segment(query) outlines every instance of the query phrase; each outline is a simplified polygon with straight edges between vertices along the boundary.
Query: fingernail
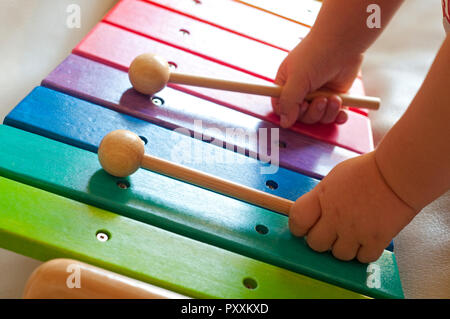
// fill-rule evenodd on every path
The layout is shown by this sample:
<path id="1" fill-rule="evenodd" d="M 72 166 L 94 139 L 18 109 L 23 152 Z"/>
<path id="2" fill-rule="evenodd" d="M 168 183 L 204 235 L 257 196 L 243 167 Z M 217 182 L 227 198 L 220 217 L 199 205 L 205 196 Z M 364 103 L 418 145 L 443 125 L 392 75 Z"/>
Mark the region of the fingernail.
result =
<path id="1" fill-rule="evenodd" d="M 344 112 L 340 112 L 337 117 L 336 119 L 336 123 L 338 124 L 342 124 L 346 122 L 347 118 L 347 114 Z"/>
<path id="2" fill-rule="evenodd" d="M 326 101 L 319 101 L 317 107 L 320 112 L 321 112 L 325 110 L 327 103 Z"/>
<path id="3" fill-rule="evenodd" d="M 331 107 L 334 108 L 339 109 L 340 107 L 339 103 L 335 101 L 331 101 L 330 104 Z"/>

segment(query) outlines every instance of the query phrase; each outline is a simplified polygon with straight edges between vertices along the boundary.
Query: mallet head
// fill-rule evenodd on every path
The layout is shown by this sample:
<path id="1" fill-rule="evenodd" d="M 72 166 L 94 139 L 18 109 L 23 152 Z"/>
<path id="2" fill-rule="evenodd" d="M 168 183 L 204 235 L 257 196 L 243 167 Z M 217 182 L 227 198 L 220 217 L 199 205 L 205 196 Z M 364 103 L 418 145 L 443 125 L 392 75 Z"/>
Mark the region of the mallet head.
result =
<path id="1" fill-rule="evenodd" d="M 126 177 L 133 174 L 135 172 L 140 168 L 145 152 L 144 143 L 139 136 L 132 132 L 125 130 L 117 130 L 111 132 L 104 137 L 98 149 L 98 157 L 101 165 L 105 171 L 114 176 L 119 177 Z"/>
<path id="2" fill-rule="evenodd" d="M 170 68 L 168 62 L 161 57 L 150 53 L 145 53 L 135 58 L 131 64 L 129 70 L 129 79 L 135 90 L 143 94 L 152 95 L 164 89 L 169 80 L 170 74 Z"/>

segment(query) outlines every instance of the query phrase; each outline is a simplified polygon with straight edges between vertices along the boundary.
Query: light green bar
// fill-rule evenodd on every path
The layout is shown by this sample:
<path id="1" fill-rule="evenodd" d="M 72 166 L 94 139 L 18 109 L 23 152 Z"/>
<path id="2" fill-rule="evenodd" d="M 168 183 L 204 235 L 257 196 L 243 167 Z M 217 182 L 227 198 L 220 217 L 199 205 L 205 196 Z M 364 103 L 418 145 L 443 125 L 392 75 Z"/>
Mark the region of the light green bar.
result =
<path id="1" fill-rule="evenodd" d="M 110 212 L 87 205 L 10 180 L 0 177 L 0 245 L 4 248 L 44 261 L 56 258 L 72 258 L 177 292 L 196 298 L 368 298 L 362 295 L 261 262 L 135 221 Z M 98 230 L 110 235 L 109 241 L 103 242 L 95 238 Z M 258 284 L 254 290 L 244 286 L 245 278 L 247 284 Z"/>

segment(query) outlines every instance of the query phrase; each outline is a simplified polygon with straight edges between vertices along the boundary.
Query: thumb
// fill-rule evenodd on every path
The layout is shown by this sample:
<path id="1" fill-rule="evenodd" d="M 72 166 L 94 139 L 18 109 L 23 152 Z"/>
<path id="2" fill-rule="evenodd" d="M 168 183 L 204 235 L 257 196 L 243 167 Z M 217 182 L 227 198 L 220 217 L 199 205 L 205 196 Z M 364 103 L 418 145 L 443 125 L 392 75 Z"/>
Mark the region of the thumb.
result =
<path id="1" fill-rule="evenodd" d="M 289 227 L 292 234 L 299 237 L 301 236 L 305 236 L 309 231 L 317 222 L 321 216 L 321 207 L 318 196 L 314 188 L 313 190 L 297 199 L 297 200 L 292 207 L 289 214 Z"/>
<path id="2" fill-rule="evenodd" d="M 283 87 L 285 85 L 287 76 L 287 63 L 285 59 L 280 66 L 277 73 L 274 83 L 275 84 Z M 280 115 L 279 102 L 280 97 L 272 97 L 271 99 L 273 111 L 279 116 Z"/>
<path id="3" fill-rule="evenodd" d="M 293 125 L 297 120 L 300 114 L 300 107 L 303 103 L 305 97 L 309 91 L 309 86 L 308 81 L 305 80 L 296 76 L 290 76 L 287 80 L 282 90 L 278 105 L 280 114 L 280 123 L 283 128 L 287 128 Z"/>

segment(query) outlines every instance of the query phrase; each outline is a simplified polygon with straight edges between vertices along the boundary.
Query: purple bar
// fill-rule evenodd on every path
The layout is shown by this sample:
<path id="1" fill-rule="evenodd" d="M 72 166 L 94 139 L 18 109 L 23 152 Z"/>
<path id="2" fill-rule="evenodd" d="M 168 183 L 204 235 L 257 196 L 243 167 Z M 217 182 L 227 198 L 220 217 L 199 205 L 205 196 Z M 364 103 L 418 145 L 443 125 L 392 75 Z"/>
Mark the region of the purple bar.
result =
<path id="1" fill-rule="evenodd" d="M 164 101 L 164 105 L 155 105 L 148 96 L 137 93 L 130 84 L 127 73 L 91 60 L 75 55 L 71 55 L 61 64 L 43 81 L 42 85 L 132 116 L 137 117 L 170 129 L 183 128 L 187 129 L 194 138 L 202 139 L 201 134 L 207 137 L 213 137 L 213 144 L 221 145 L 225 143 L 245 149 L 247 153 L 254 154 L 258 153 L 259 159 L 266 161 L 269 157 L 264 154 L 270 154 L 270 129 L 279 127 L 273 124 L 168 87 L 156 95 Z M 319 179 L 324 177 L 337 164 L 358 154 L 340 147 L 325 143 L 288 130 L 279 129 L 279 141 L 281 146 L 279 150 L 279 165 Z M 225 134 L 227 128 L 240 130 L 258 136 L 258 143 L 249 144 L 238 137 Z M 259 144 L 268 145 L 269 151 L 260 151 Z M 266 129 L 267 137 L 262 136 L 259 129 Z M 196 125 L 196 121 L 201 121 L 201 125 Z M 211 138 L 202 138 L 208 142 Z"/>

